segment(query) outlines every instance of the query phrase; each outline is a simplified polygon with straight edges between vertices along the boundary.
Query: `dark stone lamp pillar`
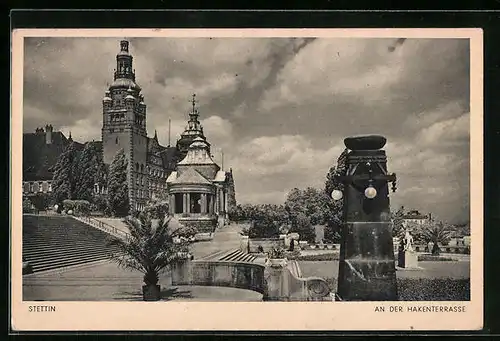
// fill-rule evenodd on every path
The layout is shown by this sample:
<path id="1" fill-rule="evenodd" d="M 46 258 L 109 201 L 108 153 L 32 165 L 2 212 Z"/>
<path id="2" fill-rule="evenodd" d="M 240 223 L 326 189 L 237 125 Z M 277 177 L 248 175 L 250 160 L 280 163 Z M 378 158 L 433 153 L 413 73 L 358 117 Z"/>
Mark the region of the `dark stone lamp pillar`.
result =
<path id="1" fill-rule="evenodd" d="M 343 160 L 345 172 L 337 177 L 337 181 L 343 184 L 343 193 L 337 190 L 332 193 L 332 198 L 339 200 L 343 197 L 344 221 L 341 244 L 337 295 L 340 300 L 351 301 L 398 301 L 395 264 L 392 233 L 392 225 L 390 219 L 390 210 L 388 182 L 392 182 L 392 191 L 396 190 L 396 175 L 387 173 L 387 160 L 386 153 L 382 148 L 386 145 L 386 140 L 383 136 L 371 135 L 370 136 L 350 137 L 344 140 L 345 145 L 349 151 L 345 156 Z"/>

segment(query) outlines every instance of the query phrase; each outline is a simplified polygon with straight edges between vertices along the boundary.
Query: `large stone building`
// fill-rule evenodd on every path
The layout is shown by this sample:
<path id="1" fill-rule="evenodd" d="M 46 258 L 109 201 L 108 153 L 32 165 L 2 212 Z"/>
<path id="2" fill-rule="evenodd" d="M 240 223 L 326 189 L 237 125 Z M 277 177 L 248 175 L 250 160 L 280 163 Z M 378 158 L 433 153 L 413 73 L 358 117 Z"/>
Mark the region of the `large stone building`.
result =
<path id="1" fill-rule="evenodd" d="M 210 145 L 207 141 L 200 121 L 195 99 L 193 94 L 192 108 L 186 127 L 175 146 L 164 146 L 159 143 L 156 130 L 153 137 L 149 137 L 146 129 L 147 111 L 146 101 L 136 80 L 136 75 L 133 65 L 133 57 L 129 51 L 129 42 L 122 39 L 116 59 L 113 81 L 105 93 L 102 103 L 103 122 L 101 131 L 102 141 L 96 142 L 102 150 L 104 163 L 109 165 L 120 150 L 124 151 L 129 166 L 127 176 L 131 209 L 142 210 L 150 199 L 170 200 L 171 196 L 167 191 L 167 179 L 173 171 L 180 176 L 194 141 L 203 141 L 205 153 L 210 157 Z M 23 159 L 23 181 L 39 182 L 44 181 L 50 182 L 53 174 L 49 170 L 55 165 L 57 158 L 71 141 L 59 133 L 52 133 L 52 126 L 46 126 L 46 133 L 38 128 L 36 134 L 24 134 L 24 155 L 29 157 Z M 217 213 L 225 217 L 228 207 L 236 204 L 232 172 L 224 172 L 215 162 L 213 167 L 217 168 L 218 179 L 226 179 L 218 185 L 226 193 L 228 205 L 223 206 Z M 206 177 L 206 181 L 211 182 L 215 179 L 210 172 L 199 176 Z M 38 150 L 43 147 L 49 152 L 40 154 Z M 40 157 L 47 154 L 51 157 L 45 160 Z M 180 172 L 175 172 L 180 167 Z"/>
<path id="2" fill-rule="evenodd" d="M 54 131 L 52 125 L 46 125 L 45 128 L 36 128 L 35 133 L 23 133 L 23 195 L 28 196 L 40 193 L 51 193 L 52 189 L 53 167 L 56 163 L 58 157 L 67 147 L 70 143 L 74 142 L 77 149 L 83 148 L 83 144 L 73 141 L 70 133 L 68 139 L 61 131 Z"/>

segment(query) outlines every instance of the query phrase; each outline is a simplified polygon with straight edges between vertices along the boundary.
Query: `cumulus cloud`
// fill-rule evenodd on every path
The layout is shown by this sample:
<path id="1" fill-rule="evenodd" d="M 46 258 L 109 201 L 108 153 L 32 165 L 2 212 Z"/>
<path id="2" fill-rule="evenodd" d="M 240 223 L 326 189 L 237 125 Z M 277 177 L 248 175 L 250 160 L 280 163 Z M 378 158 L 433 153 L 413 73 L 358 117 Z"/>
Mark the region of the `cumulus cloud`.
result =
<path id="1" fill-rule="evenodd" d="M 150 137 L 157 129 L 159 141 L 167 146 L 170 119 L 170 141 L 173 145 L 186 126 L 192 94 L 196 92 L 201 121 L 216 161 L 221 163 L 224 151 L 224 168 L 233 168 L 238 202 L 281 203 L 291 188 L 312 186 L 322 188 L 329 168 L 344 148 L 342 140 L 347 136 L 376 133 L 388 137 L 387 152 L 390 170 L 398 174 L 398 191 L 390 197 L 392 204 L 434 213 L 438 218 L 457 221 L 468 218 L 470 113 L 469 98 L 469 41 L 464 39 L 286 38 L 213 38 L 131 38 L 130 50 L 134 57 L 134 68 L 147 105 L 147 126 Z M 119 44 L 118 39 L 100 38 L 28 38 L 25 42 L 24 85 L 24 132 L 31 132 L 48 123 L 79 141 L 99 140 L 102 121 L 102 97 L 113 76 Z"/>

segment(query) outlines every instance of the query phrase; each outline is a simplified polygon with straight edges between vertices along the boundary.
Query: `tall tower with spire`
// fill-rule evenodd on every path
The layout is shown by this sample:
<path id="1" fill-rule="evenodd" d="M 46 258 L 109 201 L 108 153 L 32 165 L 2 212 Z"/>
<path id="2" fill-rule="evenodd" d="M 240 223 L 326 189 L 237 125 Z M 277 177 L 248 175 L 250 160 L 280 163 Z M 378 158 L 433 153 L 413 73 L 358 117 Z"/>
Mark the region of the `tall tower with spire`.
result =
<path id="1" fill-rule="evenodd" d="M 102 130 L 103 158 L 105 163 L 111 164 L 116 154 L 123 149 L 129 165 L 128 170 L 129 194 L 131 207 L 136 207 L 136 204 L 146 200 L 145 190 L 140 187 L 146 182 L 142 179 L 146 176 L 147 149 L 146 108 L 140 86 L 136 82 L 135 70 L 133 68 L 133 58 L 129 51 L 129 44 L 128 40 L 121 40 L 120 49 L 116 57 L 116 67 L 113 82 L 105 93 L 103 100 L 103 123 Z"/>

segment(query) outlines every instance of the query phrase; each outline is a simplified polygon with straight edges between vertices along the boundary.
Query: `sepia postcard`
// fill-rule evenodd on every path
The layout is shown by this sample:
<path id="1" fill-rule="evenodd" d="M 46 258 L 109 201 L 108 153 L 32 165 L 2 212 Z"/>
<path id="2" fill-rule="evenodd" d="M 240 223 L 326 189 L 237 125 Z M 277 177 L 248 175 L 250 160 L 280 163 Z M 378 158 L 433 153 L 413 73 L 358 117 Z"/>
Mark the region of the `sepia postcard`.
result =
<path id="1" fill-rule="evenodd" d="M 479 29 L 20 29 L 12 32 L 11 135 L 11 272 L 10 302 L 12 331 L 383 331 L 480 330 L 483 326 L 483 33 Z"/>

